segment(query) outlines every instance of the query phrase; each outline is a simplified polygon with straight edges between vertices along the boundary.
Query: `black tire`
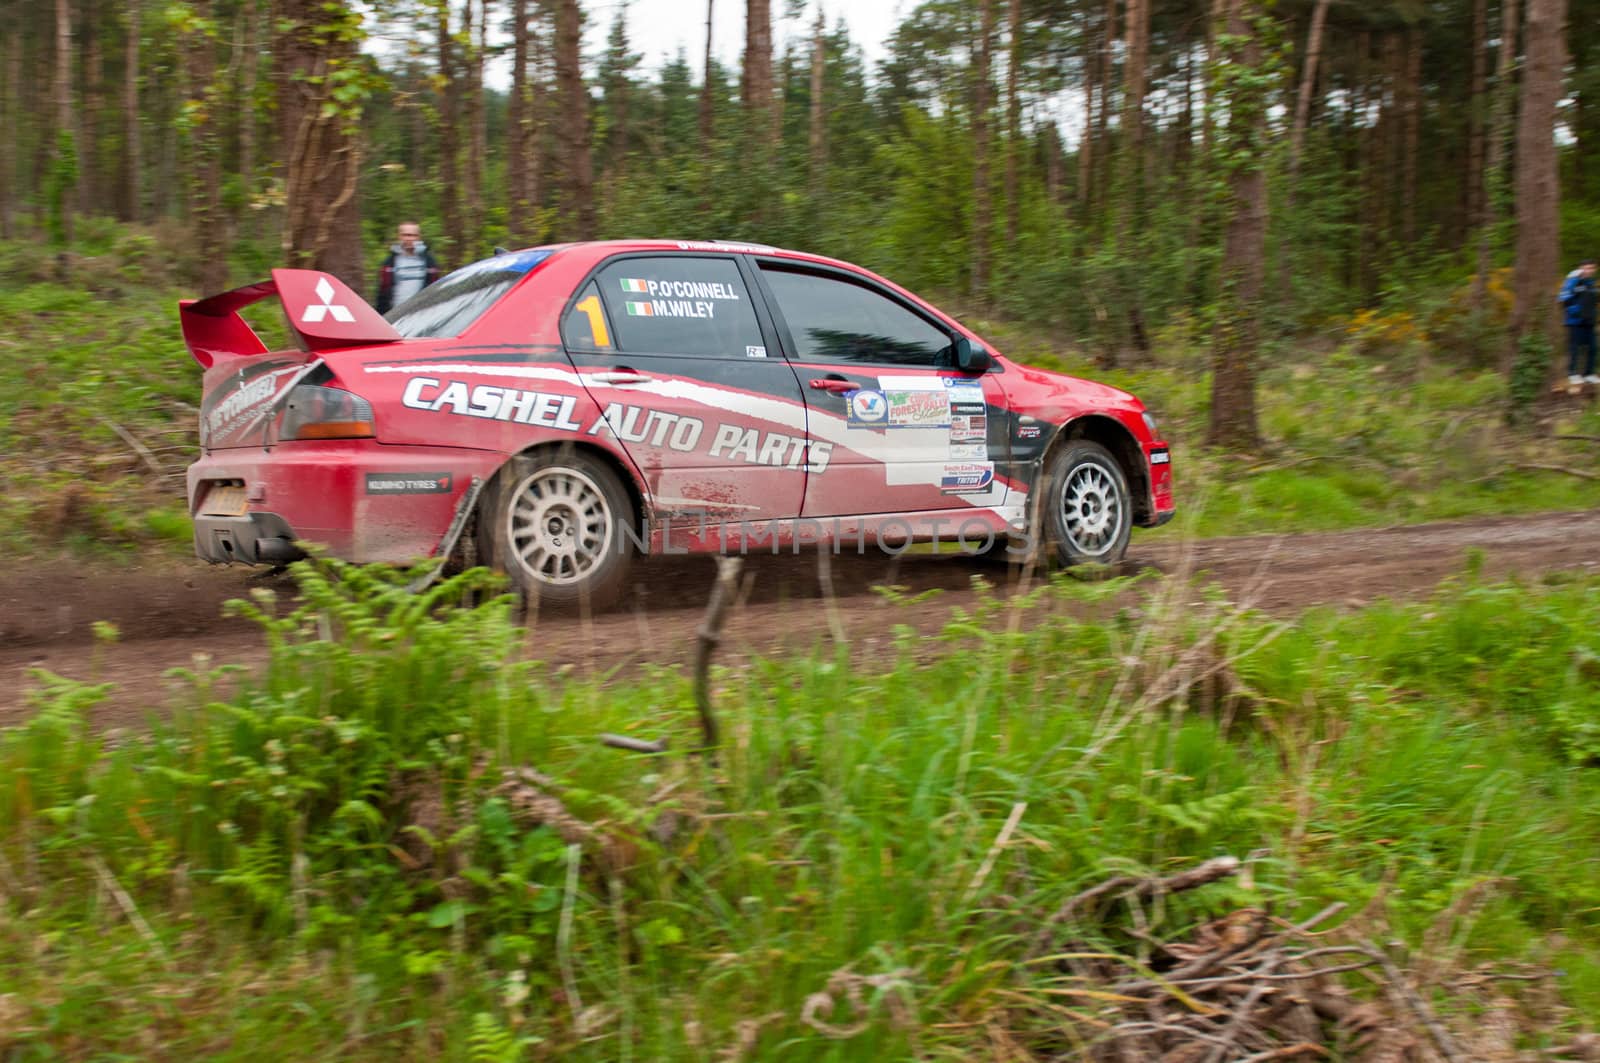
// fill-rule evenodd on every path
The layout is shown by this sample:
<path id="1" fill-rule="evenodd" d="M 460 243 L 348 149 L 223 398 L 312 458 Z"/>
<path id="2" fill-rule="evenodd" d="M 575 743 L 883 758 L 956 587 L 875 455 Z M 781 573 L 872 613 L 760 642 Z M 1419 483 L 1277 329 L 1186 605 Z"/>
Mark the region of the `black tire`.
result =
<path id="1" fill-rule="evenodd" d="M 603 610 L 615 604 L 624 592 L 636 545 L 629 533 L 637 524 L 628 493 L 610 466 L 591 455 L 569 449 L 513 458 L 497 474 L 479 506 L 479 535 L 483 555 L 497 570 L 505 572 L 522 595 L 530 612 L 538 608 Z"/>
<path id="2" fill-rule="evenodd" d="M 1055 450 L 1048 462 L 1044 483 L 1045 495 L 1041 503 L 1041 519 L 1052 559 L 1062 566 L 1118 564 L 1126 552 L 1133 520 L 1132 501 L 1126 477 L 1114 456 L 1101 444 L 1082 439 L 1067 442 Z"/>

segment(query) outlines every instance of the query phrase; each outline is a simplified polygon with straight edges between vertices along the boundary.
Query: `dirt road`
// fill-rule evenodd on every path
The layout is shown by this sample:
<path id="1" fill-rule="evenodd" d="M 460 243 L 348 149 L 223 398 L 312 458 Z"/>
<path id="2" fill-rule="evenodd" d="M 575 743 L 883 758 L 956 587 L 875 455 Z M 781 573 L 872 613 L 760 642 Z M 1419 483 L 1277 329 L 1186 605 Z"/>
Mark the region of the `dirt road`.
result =
<path id="1" fill-rule="evenodd" d="M 117 691 L 95 714 L 99 726 L 135 724 L 169 695 L 168 668 L 192 663 L 194 653 L 208 653 L 214 663 L 257 664 L 264 656 L 259 635 L 246 621 L 221 617 L 222 603 L 262 584 L 289 595 L 293 584 L 283 577 L 263 581 L 244 570 L 169 562 L 139 568 L 48 564 L 0 572 L 0 726 L 26 717 L 31 668 L 42 668 L 77 679 L 115 682 Z M 1558 570 L 1600 572 L 1600 510 L 1325 534 L 1144 541 L 1136 532 L 1127 563 L 1128 571 L 1199 572 L 1266 609 L 1287 614 L 1315 604 L 1358 605 L 1378 598 L 1419 596 L 1462 568 L 1467 550 L 1482 550 L 1489 575 L 1534 574 Z M 830 558 L 832 595 L 824 594 L 817 556 L 748 558 L 744 596 L 729 618 L 723 657 L 804 649 L 842 633 L 859 653 L 871 654 L 909 614 L 887 607 L 873 586 L 896 583 L 914 592 L 941 589 L 939 597 L 909 613 L 924 632 L 938 630 L 954 606 L 974 603 L 973 576 L 1004 584 L 1006 568 L 962 557 L 909 555 L 896 559 L 873 553 Z M 715 567 L 712 558 L 666 558 L 636 569 L 637 588 L 628 607 L 593 619 L 543 618 L 529 637 L 534 654 L 553 663 L 597 669 L 686 661 Z M 112 621 L 121 632 L 118 643 L 96 644 L 91 627 L 95 620 Z"/>

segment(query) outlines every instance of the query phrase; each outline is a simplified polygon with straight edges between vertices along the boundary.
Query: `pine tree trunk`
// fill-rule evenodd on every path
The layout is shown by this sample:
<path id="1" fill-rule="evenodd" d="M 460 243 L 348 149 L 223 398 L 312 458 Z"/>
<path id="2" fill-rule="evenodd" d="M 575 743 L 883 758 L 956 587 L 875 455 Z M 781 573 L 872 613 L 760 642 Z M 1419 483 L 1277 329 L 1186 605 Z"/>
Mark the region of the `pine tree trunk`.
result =
<path id="1" fill-rule="evenodd" d="M 1144 111 L 1147 74 L 1150 9 L 1148 0 L 1128 0 L 1126 15 L 1126 62 L 1124 74 L 1124 102 L 1117 196 L 1116 248 L 1123 261 L 1134 268 L 1125 271 L 1122 289 L 1126 304 L 1128 345 L 1140 354 L 1149 353 L 1149 341 L 1145 329 L 1137 275 L 1142 241 L 1139 237 L 1143 220 L 1143 155 Z M 1114 344 L 1107 351 L 1107 365 L 1116 365 L 1121 356 Z"/>
<path id="2" fill-rule="evenodd" d="M 98 154 L 101 128 L 101 101 L 104 88 L 101 31 L 96 16 L 100 9 L 93 4 L 84 9 L 82 20 L 83 60 L 81 104 L 81 140 L 79 146 L 79 214 L 95 213 L 104 203 Z"/>
<path id="3" fill-rule="evenodd" d="M 60 230 L 63 241 L 70 246 L 74 237 L 73 223 L 74 203 L 76 196 L 76 141 L 73 135 L 72 48 L 72 32 L 69 0 L 56 0 L 56 51 L 55 56 L 56 156 L 55 195 L 59 197 Z"/>
<path id="4" fill-rule="evenodd" d="M 1422 65 L 1422 32 L 1414 28 L 1407 32 L 1405 53 L 1403 87 L 1404 111 L 1402 185 L 1402 233 L 1408 255 L 1416 246 L 1418 235 L 1417 211 L 1419 194 L 1418 171 L 1422 101 L 1421 71 Z"/>
<path id="5" fill-rule="evenodd" d="M 438 109 L 440 207 L 446 257 L 455 262 L 461 262 L 467 253 L 465 232 L 459 198 L 460 137 L 459 116 L 460 90 L 455 67 L 455 48 L 451 32 L 450 0 L 435 0 L 437 62 L 440 81 Z"/>
<path id="6" fill-rule="evenodd" d="M 1315 87 L 1322 46 L 1323 35 L 1329 0 L 1317 0 L 1313 13 L 1307 39 L 1306 52 L 1296 103 L 1296 107 L 1291 136 L 1289 167 L 1292 175 L 1298 173 L 1310 111 L 1310 104 Z"/>
<path id="7" fill-rule="evenodd" d="M 1482 223 L 1484 169 L 1487 120 L 1487 40 L 1488 0 L 1473 0 L 1471 31 L 1470 106 L 1469 114 L 1467 171 L 1463 190 L 1464 224 L 1460 243 L 1464 244 L 1471 232 Z"/>
<path id="8" fill-rule="evenodd" d="M 1382 165 L 1370 174 L 1376 186 L 1380 208 L 1377 214 L 1376 243 L 1380 259 L 1387 261 L 1395 243 L 1393 236 L 1398 230 L 1396 211 L 1402 181 L 1404 112 L 1402 93 L 1405 60 L 1400 34 L 1394 30 L 1383 35 L 1383 103 L 1379 121 L 1381 131 Z"/>
<path id="9" fill-rule="evenodd" d="M 276 88 L 281 129 L 279 140 L 285 154 L 285 214 L 283 234 L 283 257 L 290 267 L 318 269 L 337 276 L 359 294 L 367 288 L 357 192 L 361 160 L 360 115 L 333 96 L 334 74 L 359 62 L 360 14 L 347 8 L 332 9 L 322 0 L 278 0 L 275 15 Z"/>
<path id="10" fill-rule="evenodd" d="M 1561 97 L 1565 59 L 1564 26 L 1567 0 L 1529 0 L 1525 28 L 1526 61 L 1518 120 L 1515 165 L 1516 218 L 1517 226 L 1513 314 L 1511 332 L 1514 342 L 1542 333 L 1559 353 L 1559 363 L 1566 362 L 1553 293 L 1560 274 L 1559 253 L 1559 176 L 1555 137 L 1558 104 Z M 1508 349 L 1506 369 L 1511 368 L 1513 354 Z M 1556 372 L 1558 358 L 1551 358 L 1552 373 Z"/>
<path id="11" fill-rule="evenodd" d="M 1084 108 L 1083 130 L 1078 147 L 1076 200 L 1080 207 L 1086 209 L 1092 200 L 1095 159 L 1096 112 L 1097 83 L 1104 53 L 1103 45 L 1097 42 L 1086 32 L 1083 37 L 1084 43 L 1083 66 L 1085 73 Z"/>
<path id="12" fill-rule="evenodd" d="M 254 237 L 259 231 L 256 221 L 258 215 L 253 206 L 257 191 L 256 179 L 258 114 L 256 97 L 259 68 L 259 51 L 261 44 L 261 0 L 249 0 L 247 5 L 240 91 L 241 102 L 237 121 L 239 125 L 239 151 L 238 170 L 244 192 L 241 210 L 244 227 L 249 236 Z"/>
<path id="13" fill-rule="evenodd" d="M 1213 375 L 1208 443 L 1233 450 L 1252 450 L 1259 442 L 1255 396 L 1256 359 L 1260 333 L 1259 318 L 1263 292 L 1268 214 L 1266 176 L 1263 162 L 1268 94 L 1259 79 L 1231 79 L 1227 100 L 1227 129 L 1221 135 L 1232 163 L 1229 179 L 1230 209 L 1225 231 L 1212 359 Z M 1259 15 L 1258 0 L 1228 0 L 1227 45 L 1218 48 L 1224 62 L 1255 71 L 1261 63 L 1261 48 L 1253 24 Z"/>
<path id="14" fill-rule="evenodd" d="M 1501 199 L 1504 188 L 1504 155 L 1510 133 L 1513 103 L 1513 79 L 1519 35 L 1518 0 L 1502 0 L 1500 46 L 1496 67 L 1495 83 L 1492 93 L 1484 166 L 1481 205 L 1477 238 L 1477 264 L 1470 300 L 1475 311 L 1480 313 L 1487 308 L 1487 284 L 1493 265 L 1493 236 L 1501 208 Z"/>
<path id="15" fill-rule="evenodd" d="M 1051 203 L 1064 203 L 1064 149 L 1058 133 L 1058 128 L 1054 122 L 1045 122 L 1041 130 L 1041 149 L 1044 154 L 1044 175 L 1046 200 Z"/>
<path id="16" fill-rule="evenodd" d="M 189 184 L 189 215 L 193 222 L 200 259 L 200 288 L 204 293 L 213 294 L 227 289 L 226 220 L 222 217 L 220 187 L 220 151 L 217 125 L 223 114 L 217 99 L 215 42 L 210 38 L 209 25 L 214 12 L 210 0 L 196 0 L 194 14 L 207 25 L 184 41 L 192 120 L 190 135 Z"/>
<path id="17" fill-rule="evenodd" d="M 480 19 L 476 37 L 474 33 L 474 6 L 482 0 L 462 0 L 461 12 L 462 22 L 461 40 L 467 51 L 463 65 L 464 87 L 464 118 L 467 128 L 467 157 L 462 182 L 464 242 L 461 251 L 462 260 L 471 261 L 481 254 L 483 209 L 482 189 L 485 146 L 483 135 L 484 107 L 482 24 Z"/>
<path id="18" fill-rule="evenodd" d="M 1021 137 L 1021 105 L 1019 89 L 1019 73 L 1022 57 L 1022 33 L 1021 0 L 1009 0 L 1008 13 L 1008 32 L 1009 46 L 1006 83 L 1007 99 L 1007 135 L 1004 186 L 1006 202 L 1005 232 L 1008 249 L 1014 250 L 1018 237 L 1020 205 L 1019 156 Z"/>
<path id="19" fill-rule="evenodd" d="M 981 307 L 987 304 L 990 275 L 990 230 L 992 223 L 990 179 L 989 90 L 991 50 L 994 27 L 994 0 L 978 0 L 980 15 L 979 37 L 974 50 L 974 74 L 973 129 L 975 158 L 974 183 L 973 262 L 970 293 L 975 303 Z"/>
<path id="20" fill-rule="evenodd" d="M 1205 43 L 1205 66 L 1208 74 L 1203 78 L 1202 101 L 1201 154 L 1210 159 L 1214 138 L 1215 118 L 1213 104 L 1213 87 L 1210 71 L 1214 69 L 1219 60 L 1216 35 L 1226 15 L 1224 6 L 1227 0 L 1209 0 L 1208 17 L 1206 22 Z"/>
<path id="21" fill-rule="evenodd" d="M 615 174 L 620 179 L 625 176 L 630 153 L 629 100 L 632 87 L 625 71 L 618 74 L 614 93 L 615 103 L 613 111 L 614 127 L 611 163 Z M 619 23 L 622 34 L 622 52 L 627 53 L 626 22 Z"/>
<path id="22" fill-rule="evenodd" d="M 582 15 L 578 0 L 557 0 L 555 40 L 556 85 L 560 118 L 560 156 L 558 162 L 564 176 L 563 239 L 584 240 L 593 239 L 595 231 L 595 215 L 589 123 L 589 102 L 581 71 L 581 47 Z"/>
<path id="23" fill-rule="evenodd" d="M 1125 187 L 1121 190 L 1136 211 L 1140 198 L 1138 188 L 1143 169 L 1142 162 L 1145 99 L 1147 76 L 1150 8 L 1148 0 L 1128 0 L 1126 15 L 1126 61 L 1124 77 L 1122 168 Z"/>
<path id="24" fill-rule="evenodd" d="M 747 29 L 742 82 L 742 100 L 750 130 L 770 145 L 775 143 L 778 130 L 774 90 L 770 0 L 747 0 Z"/>
<path id="25" fill-rule="evenodd" d="M 11 240 L 16 234 L 15 216 L 18 185 L 20 181 L 17 153 L 17 143 L 20 130 L 21 93 L 21 32 L 12 32 L 3 36 L 3 87 L 0 91 L 0 116 L 4 117 L 0 130 L 0 238 Z M 15 22 L 20 20 L 20 9 L 14 3 L 6 5 L 5 16 Z"/>
<path id="26" fill-rule="evenodd" d="M 825 183 L 826 169 L 826 110 L 824 102 L 826 61 L 825 25 L 823 11 L 819 4 L 814 27 L 810 79 L 809 140 L 809 182 L 812 195 L 819 196 Z"/>
<path id="27" fill-rule="evenodd" d="M 707 0 L 706 11 L 703 80 L 699 103 L 699 128 L 700 148 L 702 155 L 710 152 L 714 129 L 714 107 L 711 72 L 713 59 L 712 38 L 714 0 Z"/>
<path id="28" fill-rule="evenodd" d="M 508 102 L 507 169 L 508 226 L 513 244 L 532 243 L 532 208 L 528 185 L 528 156 L 531 137 L 528 83 L 528 53 L 529 47 L 528 0 L 512 0 L 511 11 L 513 39 L 512 58 L 512 80 Z"/>
<path id="29" fill-rule="evenodd" d="M 1099 87 L 1100 102 L 1097 120 L 1097 160 L 1098 173 L 1094 181 L 1096 192 L 1093 205 L 1103 208 L 1108 196 L 1111 173 L 1112 144 L 1110 134 L 1110 117 L 1114 95 L 1116 44 L 1119 36 L 1117 0 L 1106 0 L 1104 16 L 1104 31 L 1102 41 Z"/>
<path id="30" fill-rule="evenodd" d="M 548 149 L 550 91 L 546 71 L 550 68 L 553 31 L 542 34 L 532 34 L 530 45 L 530 67 L 528 91 L 529 129 L 526 184 L 529 207 L 530 240 L 541 243 L 546 235 L 538 220 L 544 201 L 549 154 Z M 535 18 L 543 8 L 542 4 L 535 8 Z"/>

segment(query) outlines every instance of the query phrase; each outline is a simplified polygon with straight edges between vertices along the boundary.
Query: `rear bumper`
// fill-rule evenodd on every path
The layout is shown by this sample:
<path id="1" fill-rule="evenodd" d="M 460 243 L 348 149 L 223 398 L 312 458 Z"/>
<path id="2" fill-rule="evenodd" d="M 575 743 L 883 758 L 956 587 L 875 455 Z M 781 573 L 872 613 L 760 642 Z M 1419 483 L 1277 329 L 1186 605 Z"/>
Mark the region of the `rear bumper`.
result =
<path id="1" fill-rule="evenodd" d="M 237 517 L 213 516 L 198 516 L 193 519 L 195 552 L 200 559 L 215 563 L 229 563 L 238 562 L 253 565 L 284 564 L 306 556 L 297 545 L 295 532 L 282 517 L 274 513 L 256 512 Z"/>
<path id="2" fill-rule="evenodd" d="M 504 459 L 499 453 L 458 448 L 384 445 L 371 440 L 282 443 L 269 449 L 243 448 L 211 452 L 188 469 L 188 495 L 198 557 L 209 561 L 275 565 L 302 556 L 297 542 L 320 544 L 334 557 L 355 562 L 403 562 L 433 555 L 451 524 L 455 509 L 475 478 L 487 479 Z M 242 499 L 226 505 L 217 503 L 222 485 L 243 485 Z"/>

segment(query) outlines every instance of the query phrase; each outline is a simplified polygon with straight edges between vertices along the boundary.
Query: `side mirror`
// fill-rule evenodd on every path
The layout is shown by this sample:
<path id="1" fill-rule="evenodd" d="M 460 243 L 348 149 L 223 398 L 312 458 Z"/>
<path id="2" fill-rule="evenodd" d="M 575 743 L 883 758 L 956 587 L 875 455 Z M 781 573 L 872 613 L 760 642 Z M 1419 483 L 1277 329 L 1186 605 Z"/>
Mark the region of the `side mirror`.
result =
<path id="1" fill-rule="evenodd" d="M 987 349 L 974 343 L 966 336 L 956 336 L 954 344 L 954 355 L 957 368 L 966 373 L 978 374 L 986 372 L 994 365 L 994 358 Z"/>

